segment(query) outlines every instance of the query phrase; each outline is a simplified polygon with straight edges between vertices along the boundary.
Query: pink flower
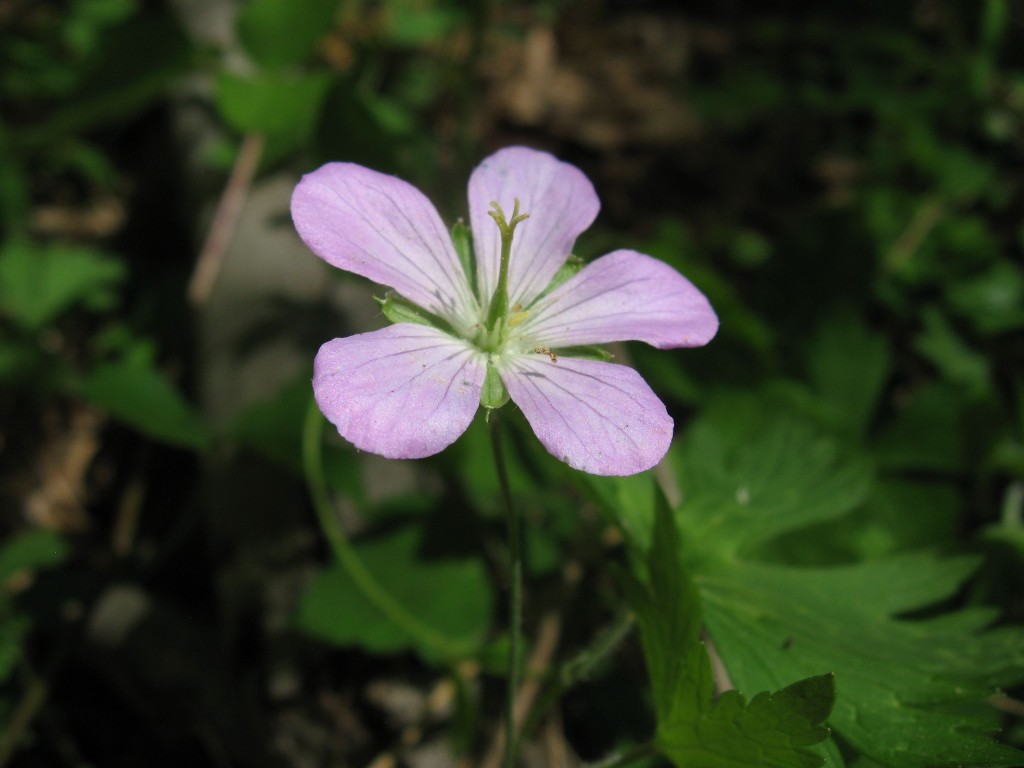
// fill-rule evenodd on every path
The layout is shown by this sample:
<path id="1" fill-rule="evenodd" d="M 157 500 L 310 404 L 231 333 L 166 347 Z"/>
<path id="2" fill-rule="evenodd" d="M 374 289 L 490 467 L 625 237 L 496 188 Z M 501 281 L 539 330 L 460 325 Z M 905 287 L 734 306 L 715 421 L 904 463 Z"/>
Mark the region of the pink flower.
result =
<path id="1" fill-rule="evenodd" d="M 650 468 L 664 456 L 672 439 L 673 423 L 663 404 L 633 368 L 573 355 L 581 347 L 635 339 L 662 348 L 703 346 L 717 333 L 718 319 L 703 294 L 670 266 L 638 252 L 621 249 L 597 259 L 551 289 L 552 283 L 570 256 L 575 239 L 594 221 L 600 205 L 590 181 L 576 168 L 540 151 L 514 146 L 491 155 L 474 170 L 469 183 L 469 210 L 475 257 L 475 281 L 435 209 L 424 195 L 403 180 L 348 163 L 330 163 L 303 177 L 294 192 L 290 206 L 296 229 L 309 248 L 328 263 L 389 287 L 414 306 L 398 301 L 408 319 L 380 330 L 325 342 L 315 358 L 313 388 L 320 410 L 355 447 L 391 458 L 420 458 L 440 452 L 466 431 L 482 401 L 491 408 L 503 384 L 547 451 L 572 467 L 598 475 L 628 475 Z M 501 295 L 502 246 L 509 242 L 505 295 Z M 503 210 L 527 213 L 522 223 L 505 221 Z"/>

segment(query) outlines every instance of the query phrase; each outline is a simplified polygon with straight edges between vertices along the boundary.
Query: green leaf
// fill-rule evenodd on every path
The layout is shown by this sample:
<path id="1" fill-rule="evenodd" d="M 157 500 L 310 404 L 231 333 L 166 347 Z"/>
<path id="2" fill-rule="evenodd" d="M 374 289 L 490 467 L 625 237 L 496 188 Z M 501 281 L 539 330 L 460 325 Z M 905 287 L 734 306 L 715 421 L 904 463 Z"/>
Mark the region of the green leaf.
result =
<path id="1" fill-rule="evenodd" d="M 619 477 L 612 477 L 589 475 L 580 476 L 595 494 L 599 502 L 615 516 L 617 522 L 623 529 L 629 541 L 645 552 L 650 548 L 654 522 L 655 499 L 658 491 L 650 473 L 640 473 L 634 475 Z"/>
<path id="2" fill-rule="evenodd" d="M 879 432 L 875 445 L 875 460 L 885 469 L 906 469 L 954 472 L 961 470 L 967 458 L 965 448 L 967 443 L 965 439 L 967 414 L 965 395 L 959 388 L 947 383 L 935 383 L 922 386 L 904 398 L 896 412 Z"/>
<path id="3" fill-rule="evenodd" d="M 675 512 L 686 570 L 691 573 L 704 608 L 704 621 L 733 683 L 743 690 L 775 690 L 787 682 L 828 671 L 835 674 L 839 695 L 829 723 L 842 739 L 873 760 L 897 768 L 941 768 L 966 765 L 1013 766 L 1022 764 L 1022 754 L 993 740 L 1000 715 L 984 702 L 996 689 L 1024 681 L 1024 632 L 1014 627 L 989 629 L 995 614 L 980 608 L 939 614 L 934 608 L 954 596 L 977 566 L 976 559 L 944 557 L 928 551 L 833 567 L 797 567 L 763 559 L 773 552 L 772 537 L 795 534 L 819 525 L 821 531 L 840 514 L 852 512 L 870 484 L 868 474 L 808 427 L 783 414 L 751 413 L 741 398 L 734 409 L 713 409 L 690 428 L 687 438 L 672 458 L 683 503 Z M 657 548 L 665 534 L 657 532 L 650 494 L 633 493 L 623 485 L 619 492 L 600 496 L 621 519 L 630 543 L 643 549 Z M 908 618 L 927 610 L 928 619 Z"/>
<path id="4" fill-rule="evenodd" d="M 340 0 L 250 0 L 238 14 L 237 29 L 240 40 L 253 59 L 264 67 L 273 68 L 301 64 L 312 55 L 318 44 L 327 34 L 333 25 Z"/>
<path id="5" fill-rule="evenodd" d="M 111 255 L 90 249 L 66 246 L 45 246 L 23 241 L 13 241 L 5 244 L 0 252 L 0 311 L 24 329 L 37 331 L 70 309 L 79 305 L 92 309 L 106 309 L 114 304 L 116 297 L 114 290 L 124 277 L 125 271 L 123 263 Z"/>
<path id="6" fill-rule="evenodd" d="M 827 419 L 830 425 L 851 437 L 863 438 L 869 426 L 890 370 L 889 350 L 883 337 L 873 333 L 854 315 L 845 313 L 829 316 L 819 328 L 810 347 L 808 366 L 812 385 L 817 395 L 827 406 Z"/>
<path id="7" fill-rule="evenodd" d="M 834 568 L 800 568 L 759 562 L 755 544 L 768 542 L 770 537 L 824 523 L 857 506 L 869 484 L 864 470 L 809 431 L 779 416 L 748 420 L 740 408 L 738 418 L 750 426 L 737 427 L 737 415 L 720 411 L 693 427 L 676 461 L 685 502 L 677 512 L 687 563 L 701 592 L 708 629 L 735 683 L 744 689 L 774 689 L 788 680 L 833 671 L 841 694 L 829 722 L 844 739 L 885 765 L 919 768 L 967 764 L 1016 765 L 1022 756 L 990 739 L 996 714 L 982 702 L 999 684 L 1011 684 L 1024 677 L 1024 637 L 1018 630 L 983 631 L 992 616 L 987 612 L 963 611 L 920 622 L 897 617 L 948 599 L 976 567 L 975 560 L 920 553 Z"/>
<path id="8" fill-rule="evenodd" d="M 305 141 L 312 133 L 331 82 L 327 74 L 300 74 L 265 72 L 249 77 L 222 71 L 216 82 L 216 100 L 225 120 L 232 128 L 241 133 L 258 133 L 292 148 Z"/>
<path id="9" fill-rule="evenodd" d="M 881 558 L 916 548 L 948 547 L 959 539 L 961 494 L 954 483 L 930 480 L 911 480 L 884 478 L 874 484 L 870 494 L 855 515 L 807 527 L 781 537 L 770 549 L 780 555 L 769 558 L 793 564 L 817 566 Z"/>
<path id="10" fill-rule="evenodd" d="M 174 445 L 199 450 L 204 449 L 210 440 L 206 426 L 195 409 L 167 379 L 163 374 L 151 367 L 121 362 L 102 364 L 95 368 L 81 384 L 81 393 L 84 398 L 106 410 L 112 417 L 154 439 Z"/>
<path id="11" fill-rule="evenodd" d="M 400 159 L 417 140 L 416 134 L 408 134 L 406 116 L 415 124 L 415 119 L 404 110 L 404 105 L 392 102 L 372 88 L 361 88 L 345 79 L 336 79 L 329 89 L 322 108 L 322 116 L 318 124 L 314 139 L 317 154 L 325 161 L 341 157 L 389 173 L 398 173 L 408 169 Z"/>
<path id="12" fill-rule="evenodd" d="M 981 632 L 993 617 L 987 612 L 963 612 L 928 621 L 899 620 L 895 616 L 948 598 L 975 566 L 974 560 L 914 555 L 846 567 L 804 569 L 748 563 L 701 573 L 697 578 L 704 600 L 707 625 L 735 683 L 745 687 L 770 688 L 785 680 L 825 668 L 834 670 L 841 694 L 829 722 L 842 737 L 864 753 L 886 765 L 925 768 L 964 765 L 1016 766 L 1024 755 L 990 739 L 999 719 L 984 703 L 998 682 L 1011 683 L 1021 679 L 1024 639 L 1019 631 Z"/>
<path id="13" fill-rule="evenodd" d="M 490 436 L 485 413 L 482 409 L 461 438 L 440 456 L 452 477 L 457 477 L 461 490 L 470 501 L 477 514 L 489 518 L 504 519 L 505 508 L 495 468 Z M 509 482 L 514 501 L 528 520 L 531 514 L 542 514 L 540 510 L 549 508 L 548 501 L 556 501 L 557 495 L 549 491 L 556 481 L 554 476 L 539 476 L 530 453 L 536 445 L 528 441 L 526 450 L 507 450 L 505 454 Z M 508 438 L 521 446 L 523 442 L 516 433 L 520 417 L 512 407 L 490 416 L 503 419 L 502 428 L 508 427 Z M 561 466 L 554 470 L 561 473 Z"/>
<path id="14" fill-rule="evenodd" d="M 56 565 L 63 561 L 70 550 L 65 540 L 53 531 L 37 530 L 20 534 L 6 542 L 0 548 L 0 583 L 6 582 L 12 575 L 24 570 L 31 570 Z"/>
<path id="15" fill-rule="evenodd" d="M 1024 327 L 1024 270 L 1009 260 L 1000 260 L 991 265 L 987 270 L 973 277 L 954 282 L 946 286 L 947 297 L 954 310 L 962 316 L 968 318 L 978 331 L 985 334 L 996 334 Z"/>
<path id="16" fill-rule="evenodd" d="M 418 619 L 447 638 L 453 644 L 475 645 L 481 641 L 488 627 L 492 608 L 486 573 L 480 562 L 468 559 L 427 560 L 419 554 L 420 536 L 414 528 L 406 527 L 389 536 L 358 542 L 357 554 L 381 586 Z M 332 565 L 320 574 L 302 597 L 295 619 L 301 630 L 337 646 L 358 646 L 377 653 L 392 653 L 408 649 L 417 650 L 415 640 L 365 597 L 342 566 Z"/>
<path id="17" fill-rule="evenodd" d="M 783 412 L 767 412 L 755 397 L 723 401 L 708 410 L 708 416 L 691 426 L 681 447 L 671 453 L 686 500 L 686 535 L 701 543 L 701 556 L 727 560 L 755 551 L 785 533 L 845 516 L 866 498 L 871 483 L 871 470 L 865 461 L 843 457 L 836 442 L 801 420 Z"/>
<path id="18" fill-rule="evenodd" d="M 308 371 L 293 382 L 283 387 L 271 397 L 245 408 L 234 420 L 231 426 L 231 435 L 241 443 L 268 459 L 300 473 L 302 468 L 301 457 L 302 431 L 303 421 L 308 408 L 311 395 L 310 375 Z"/>
<path id="19" fill-rule="evenodd" d="M 384 31 L 390 41 L 397 45 L 416 46 L 446 39 L 455 33 L 466 17 L 466 12 L 456 4 L 447 7 L 441 3 L 425 3 L 420 0 L 391 0 L 386 18 L 389 23 Z"/>
<path id="20" fill-rule="evenodd" d="M 635 610 L 654 693 L 658 724 L 655 745 L 680 768 L 741 768 L 762 766 L 776 768 L 814 768 L 823 764 L 824 759 L 807 748 L 828 738 L 828 730 L 821 725 L 830 711 L 835 697 L 833 677 L 827 674 L 803 680 L 776 692 L 759 694 L 749 702 L 737 691 L 727 691 L 715 699 L 710 659 L 700 639 L 700 600 L 696 589 L 684 571 L 680 557 L 680 542 L 671 513 L 659 494 L 653 540 L 647 565 L 648 585 L 629 578 L 627 586 Z"/>
<path id="21" fill-rule="evenodd" d="M 41 355 L 38 344 L 35 339 L 30 339 L 21 338 L 13 340 L 0 337 L 0 381 L 9 381 L 21 378 L 27 383 L 38 384 L 38 380 L 33 378 L 35 367 L 40 361 Z"/>
<path id="22" fill-rule="evenodd" d="M 188 41 L 180 25 L 170 12 L 139 13 L 123 22 L 104 29 L 98 37 L 91 55 L 76 67 L 74 93 L 63 96 L 58 107 L 43 121 L 21 129 L 12 136 L 12 142 L 20 148 L 42 150 L 68 136 L 84 133 L 95 126 L 137 113 L 147 104 L 159 97 L 176 77 L 185 71 L 189 62 Z"/>
<path id="23" fill-rule="evenodd" d="M 639 249 L 675 267 L 704 292 L 719 315 L 727 320 L 723 325 L 722 332 L 734 339 L 742 341 L 745 349 L 763 357 L 772 349 L 774 332 L 770 325 L 750 309 L 748 303 L 741 299 L 734 286 L 709 267 L 701 256 L 703 247 L 684 223 L 677 219 L 664 219 L 659 223 L 652 239 L 639 245 Z"/>
<path id="24" fill-rule="evenodd" d="M 64 539 L 51 531 L 37 530 L 22 533 L 0 545 L 0 588 L 4 586 L 10 578 L 18 573 L 57 565 L 65 559 L 69 549 Z M 31 624 L 29 617 L 16 611 L 6 589 L 0 589 L 0 683 L 5 681 L 10 675 L 21 655 L 21 641 Z"/>
<path id="25" fill-rule="evenodd" d="M 988 361 L 983 354 L 969 347 L 938 310 L 933 308 L 924 313 L 924 329 L 914 342 L 917 350 L 936 366 L 949 381 L 959 386 L 972 396 L 979 397 L 986 395 L 991 388 Z"/>

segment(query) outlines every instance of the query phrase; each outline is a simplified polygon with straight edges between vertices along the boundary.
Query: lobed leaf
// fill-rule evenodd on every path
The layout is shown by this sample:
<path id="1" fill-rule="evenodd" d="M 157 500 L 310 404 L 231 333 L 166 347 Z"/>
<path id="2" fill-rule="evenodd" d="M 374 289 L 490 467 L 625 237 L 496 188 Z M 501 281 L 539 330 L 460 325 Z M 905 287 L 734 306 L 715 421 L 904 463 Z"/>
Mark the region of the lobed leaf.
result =
<path id="1" fill-rule="evenodd" d="M 653 689 L 658 724 L 655 745 L 679 767 L 734 768 L 763 766 L 767 768 L 815 768 L 825 763 L 821 756 L 807 748 L 828 738 L 828 730 L 821 725 L 831 709 L 835 694 L 833 676 L 826 674 L 808 678 L 774 693 L 760 693 L 749 703 L 739 691 L 728 691 L 715 699 L 710 659 L 700 639 L 701 611 L 698 591 L 682 567 L 678 535 L 673 518 L 662 496 L 656 502 L 655 534 L 647 562 L 648 584 L 626 576 L 627 588 L 637 619 Z"/>

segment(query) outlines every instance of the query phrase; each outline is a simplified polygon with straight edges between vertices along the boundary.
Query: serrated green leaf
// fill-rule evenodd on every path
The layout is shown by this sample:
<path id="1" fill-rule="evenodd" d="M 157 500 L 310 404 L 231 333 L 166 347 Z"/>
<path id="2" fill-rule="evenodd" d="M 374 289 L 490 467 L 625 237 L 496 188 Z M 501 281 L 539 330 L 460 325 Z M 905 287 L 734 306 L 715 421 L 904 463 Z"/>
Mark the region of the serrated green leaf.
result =
<path id="1" fill-rule="evenodd" d="M 427 560 L 418 555 L 419 537 L 416 530 L 407 527 L 385 537 L 359 542 L 357 551 L 364 564 L 384 588 L 402 605 L 421 621 L 441 634 L 454 644 L 473 645 L 481 641 L 489 625 L 491 610 L 491 596 L 483 566 L 476 560 Z M 304 594 L 295 617 L 296 624 L 305 632 L 339 646 L 358 646 L 377 653 L 392 653 L 408 649 L 423 651 L 430 650 L 416 647 L 415 640 L 370 602 L 340 565 L 333 565 L 321 573 Z"/>
<path id="2" fill-rule="evenodd" d="M 206 426 L 195 409 L 167 379 L 164 375 L 154 368 L 121 362 L 102 364 L 93 370 L 81 384 L 80 391 L 84 398 L 106 410 L 112 417 L 157 440 L 178 446 L 200 450 L 206 447 L 210 437 Z"/>
<path id="3" fill-rule="evenodd" d="M 684 559 L 701 591 L 707 625 L 734 683 L 747 690 L 773 689 L 788 681 L 829 670 L 836 674 L 840 695 L 830 721 L 836 732 L 862 752 L 887 765 L 914 768 L 971 764 L 1013 766 L 1021 755 L 991 739 L 996 715 L 982 702 L 999 685 L 1009 685 L 1024 677 L 1024 636 L 1017 630 L 983 631 L 993 617 L 985 611 L 958 612 L 922 622 L 897 618 L 951 597 L 976 566 L 975 560 L 920 553 L 834 568 L 801 568 L 757 562 L 757 542 L 827 521 L 852 510 L 863 496 L 870 477 L 807 427 L 777 415 L 756 420 L 740 406 L 735 413 L 717 412 L 695 424 L 675 459 L 684 501 L 676 516 L 685 540 Z"/>
<path id="4" fill-rule="evenodd" d="M 237 22 L 238 35 L 243 45 L 252 58 L 262 66 L 272 68 L 301 64 L 312 55 L 321 39 L 331 30 L 340 0 L 252 0 L 240 10 Z"/>
<path id="5" fill-rule="evenodd" d="M 758 561 L 761 549 L 753 543 L 828 522 L 851 504 L 827 503 L 822 491 L 839 477 L 852 477 L 849 459 L 823 446 L 811 430 L 777 414 L 756 419 L 739 400 L 733 413 L 717 409 L 691 427 L 689 437 L 673 457 L 683 502 L 676 513 L 686 569 L 692 574 L 704 606 L 704 621 L 734 684 L 743 690 L 774 690 L 789 681 L 828 671 L 834 672 L 840 694 L 829 722 L 841 738 L 877 762 L 896 768 L 942 768 L 966 765 L 1013 767 L 1022 763 L 1022 754 L 993 740 L 1000 715 L 984 701 L 999 688 L 1024 680 L 1024 634 L 1017 628 L 988 629 L 995 618 L 993 611 L 977 609 L 941 614 L 925 620 L 902 617 L 942 603 L 956 593 L 978 563 L 972 558 L 951 558 L 932 553 L 909 554 L 839 567 L 797 567 Z M 653 509 L 629 509 L 646 498 L 623 487 L 619 493 L 605 493 L 632 543 L 653 548 L 661 535 L 653 535 Z M 738 488 L 757 488 L 740 505 L 729 498 Z M 807 477 L 790 472 L 802 455 Z M 778 436 L 761 434 L 774 422 Z M 858 498 L 860 482 L 846 486 Z"/>
<path id="6" fill-rule="evenodd" d="M 637 617 L 652 686 L 658 723 L 655 745 L 680 768 L 695 766 L 703 768 L 815 768 L 825 761 L 808 748 L 828 738 L 828 730 L 821 725 L 830 711 L 834 698 L 834 681 L 828 673 L 801 681 L 775 693 L 759 693 L 749 704 L 741 693 L 730 690 L 715 699 L 711 663 L 700 638 L 701 612 L 698 592 L 681 565 L 679 539 L 672 515 L 660 494 L 656 502 L 655 530 L 647 563 L 648 584 L 627 577 L 626 587 Z"/>
<path id="7" fill-rule="evenodd" d="M 114 290 L 125 275 L 124 263 L 112 256 L 92 249 L 67 246 L 45 246 L 23 241 L 14 241 L 6 244 L 0 252 L 0 312 L 26 330 L 38 330 L 75 306 L 97 309 L 109 308 L 116 301 Z"/>
<path id="8" fill-rule="evenodd" d="M 715 700 L 708 714 L 694 726 L 685 721 L 680 722 L 680 728 L 659 736 L 659 747 L 681 768 L 698 765 L 708 768 L 740 768 L 759 766 L 774 768 L 816 768 L 824 764 L 824 758 L 808 748 L 828 739 L 828 729 L 820 725 L 828 716 L 835 698 L 835 682 L 833 674 L 826 674 L 799 681 L 773 693 L 762 692 L 748 703 L 737 691 L 728 691 Z M 689 726 L 693 731 L 680 738 Z M 688 742 L 697 742 L 700 746 L 694 747 Z"/>
<path id="9" fill-rule="evenodd" d="M 968 559 L 950 560 L 931 555 L 916 555 L 840 568 L 802 569 L 748 563 L 698 574 L 708 627 L 735 683 L 765 689 L 824 666 L 835 671 L 841 694 L 829 722 L 842 737 L 863 752 L 886 765 L 919 768 L 968 764 L 1012 767 L 1020 763 L 1021 754 L 990 739 L 997 719 L 983 703 L 998 681 L 1008 683 L 1020 679 L 1024 663 L 1024 637 L 1013 631 L 981 634 L 982 627 L 994 618 L 987 612 L 966 612 L 931 621 L 897 620 L 895 614 L 934 603 L 952 593 L 975 565 Z"/>

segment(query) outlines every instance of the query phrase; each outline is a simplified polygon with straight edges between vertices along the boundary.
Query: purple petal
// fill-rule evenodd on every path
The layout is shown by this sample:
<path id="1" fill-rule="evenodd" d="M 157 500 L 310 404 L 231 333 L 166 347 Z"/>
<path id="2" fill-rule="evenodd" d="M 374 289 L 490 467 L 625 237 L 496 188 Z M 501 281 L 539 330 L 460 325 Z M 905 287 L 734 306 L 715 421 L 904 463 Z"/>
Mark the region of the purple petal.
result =
<path id="1" fill-rule="evenodd" d="M 597 475 L 629 475 L 648 469 L 658 463 L 668 450 L 673 435 L 673 421 L 663 404 L 635 370 L 617 364 L 561 357 L 555 363 L 544 355 L 506 357 L 501 363 L 500 373 L 512 399 L 521 409 L 540 441 L 551 454 L 575 468 Z"/>
<path id="2" fill-rule="evenodd" d="M 573 166 L 559 161 L 550 154 L 523 147 L 511 147 L 499 151 L 487 158 L 474 170 L 469 182 L 469 209 L 478 269 L 478 278 L 482 300 L 489 303 L 496 286 L 500 260 L 500 236 L 496 224 L 488 214 L 492 202 L 498 202 L 507 216 L 511 217 L 515 198 L 520 200 L 520 211 L 531 217 L 517 226 L 513 240 L 509 270 L 510 303 L 526 306 L 543 291 L 570 254 L 575 240 L 593 221 L 599 209 L 599 203 L 592 185 L 583 173 Z"/>
<path id="3" fill-rule="evenodd" d="M 439 452 L 452 443 L 467 429 L 479 405 L 480 393 L 486 370 L 486 358 L 463 342 L 431 327 L 411 324 L 397 324 L 378 331 L 332 340 L 321 347 L 315 359 L 313 385 L 316 400 L 322 412 L 338 429 L 339 433 L 358 448 L 390 458 L 422 458 Z"/>
<path id="4" fill-rule="evenodd" d="M 393 288 L 405 298 L 438 315 L 471 324 L 476 321 L 475 300 L 448 233 L 433 205 L 421 192 L 403 180 L 350 163 L 329 163 L 303 177 L 295 189 L 291 201 L 292 218 L 299 234 L 311 250 L 332 265 Z"/>
<path id="5" fill-rule="evenodd" d="M 691 347 L 707 344 L 717 331 L 718 319 L 704 295 L 685 278 L 664 262 L 634 251 L 619 250 L 595 260 L 534 306 L 520 328 L 522 335 L 540 346 L 557 347 L 606 343 L 627 340 L 643 341 L 658 348 Z"/>

